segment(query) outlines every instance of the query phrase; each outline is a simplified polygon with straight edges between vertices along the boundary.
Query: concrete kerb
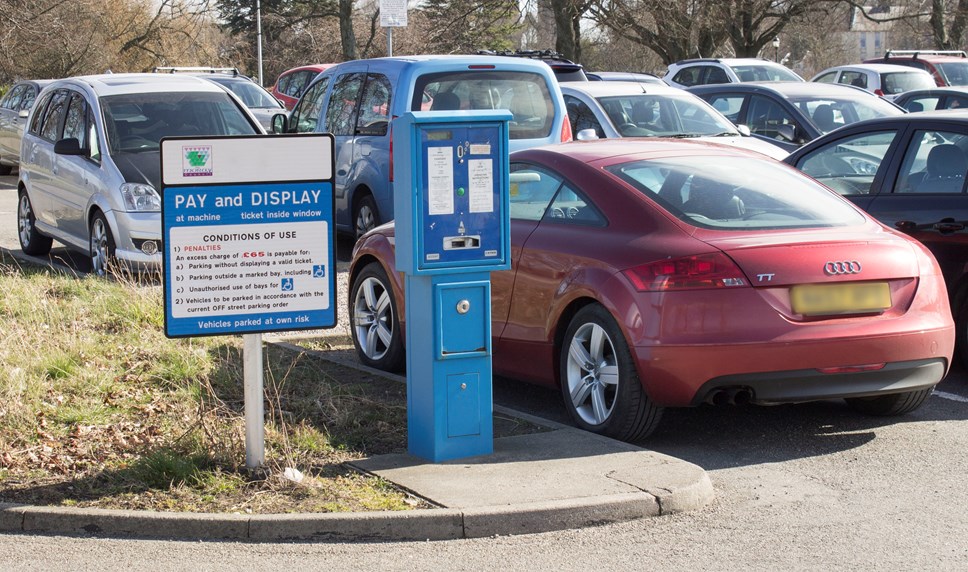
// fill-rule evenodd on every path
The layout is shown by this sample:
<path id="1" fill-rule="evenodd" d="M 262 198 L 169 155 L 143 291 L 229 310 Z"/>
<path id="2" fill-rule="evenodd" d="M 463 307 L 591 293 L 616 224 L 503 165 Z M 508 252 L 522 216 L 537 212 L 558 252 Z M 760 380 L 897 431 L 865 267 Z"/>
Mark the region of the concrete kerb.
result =
<path id="1" fill-rule="evenodd" d="M 0 503 L 0 533 L 43 533 L 206 540 L 235 540 L 266 542 L 290 540 L 311 541 L 386 541 L 447 540 L 545 532 L 620 522 L 701 508 L 714 498 L 713 488 L 704 470 L 683 461 L 681 467 L 664 475 L 659 486 L 638 485 L 642 475 L 614 473 L 608 475 L 609 479 L 628 484 L 633 492 L 463 508 L 437 508 L 415 511 L 388 511 L 357 513 L 320 513 L 257 515 L 159 512 L 34 506 Z M 341 359 L 281 341 L 267 341 L 293 351 L 306 351 L 340 365 L 362 369 L 400 382 L 403 378 Z M 572 431 L 576 429 L 496 405 L 495 411 L 559 431 Z M 641 451 L 638 447 L 582 432 L 584 438 L 598 440 L 620 450 Z"/>

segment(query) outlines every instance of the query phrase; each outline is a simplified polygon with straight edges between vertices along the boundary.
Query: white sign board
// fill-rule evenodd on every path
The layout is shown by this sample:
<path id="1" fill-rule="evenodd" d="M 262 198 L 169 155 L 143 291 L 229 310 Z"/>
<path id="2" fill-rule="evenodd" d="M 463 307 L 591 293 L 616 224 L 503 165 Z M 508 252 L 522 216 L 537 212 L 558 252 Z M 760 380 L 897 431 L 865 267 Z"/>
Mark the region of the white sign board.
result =
<path id="1" fill-rule="evenodd" d="M 407 0 L 380 0 L 380 23 L 381 27 L 407 27 Z"/>

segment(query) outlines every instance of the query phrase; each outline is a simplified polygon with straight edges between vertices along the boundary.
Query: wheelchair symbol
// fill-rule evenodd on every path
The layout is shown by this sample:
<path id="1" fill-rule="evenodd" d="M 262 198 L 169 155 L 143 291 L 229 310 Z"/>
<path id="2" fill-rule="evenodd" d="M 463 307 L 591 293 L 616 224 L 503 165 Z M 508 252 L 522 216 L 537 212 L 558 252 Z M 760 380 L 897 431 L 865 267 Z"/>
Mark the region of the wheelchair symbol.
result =
<path id="1" fill-rule="evenodd" d="M 313 278 L 321 278 L 325 277 L 325 265 L 313 265 Z"/>
<path id="2" fill-rule="evenodd" d="M 281 281 L 281 291 L 292 291 L 294 288 L 294 283 L 293 278 L 283 278 Z"/>

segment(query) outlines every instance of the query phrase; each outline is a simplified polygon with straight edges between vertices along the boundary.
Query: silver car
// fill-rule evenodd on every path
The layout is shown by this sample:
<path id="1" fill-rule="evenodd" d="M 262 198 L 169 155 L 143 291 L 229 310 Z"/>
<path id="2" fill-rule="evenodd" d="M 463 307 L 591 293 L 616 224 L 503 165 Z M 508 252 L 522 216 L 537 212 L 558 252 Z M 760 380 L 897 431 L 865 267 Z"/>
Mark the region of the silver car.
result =
<path id="1" fill-rule="evenodd" d="M 14 84 L 0 101 L 0 175 L 9 175 L 14 167 L 19 166 L 20 156 L 20 146 L 26 120 L 39 92 L 53 80 L 26 80 Z"/>
<path id="2" fill-rule="evenodd" d="M 691 138 L 753 150 L 775 159 L 782 159 L 789 153 L 777 145 L 752 137 L 748 130 L 740 130 L 718 111 L 699 97 L 680 89 L 663 85 L 618 81 L 562 82 L 560 86 L 567 107 L 569 120 L 576 138 L 580 140 L 623 137 L 662 137 Z"/>
<path id="3" fill-rule="evenodd" d="M 30 116 L 22 142 L 19 183 L 18 228 L 21 247 L 26 254 L 43 255 L 50 251 L 54 238 L 69 248 L 90 254 L 93 272 L 103 276 L 115 261 L 127 268 L 158 268 L 161 262 L 160 177 L 160 139 L 170 136 L 215 136 L 264 134 L 257 120 L 238 101 L 219 86 L 192 76 L 148 74 L 108 74 L 59 80 L 44 88 Z"/>

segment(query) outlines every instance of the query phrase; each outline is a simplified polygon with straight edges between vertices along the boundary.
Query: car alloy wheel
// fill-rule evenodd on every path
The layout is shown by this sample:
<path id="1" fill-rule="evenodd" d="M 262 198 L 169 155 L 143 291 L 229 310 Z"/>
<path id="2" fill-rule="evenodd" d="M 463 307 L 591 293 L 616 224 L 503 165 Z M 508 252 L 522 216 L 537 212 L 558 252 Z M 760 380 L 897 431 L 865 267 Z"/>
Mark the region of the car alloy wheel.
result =
<path id="1" fill-rule="evenodd" d="M 388 279 L 380 264 L 375 262 L 365 266 L 354 281 L 351 291 L 349 312 L 353 341 L 362 362 L 369 366 L 388 371 L 399 371 L 405 363 L 404 350 L 397 313 L 397 305 Z"/>
<path id="2" fill-rule="evenodd" d="M 598 304 L 591 304 L 578 311 L 568 326 L 560 355 L 561 389 L 566 408 L 580 428 L 621 440 L 636 441 L 648 436 L 657 426 L 663 410 L 652 402 L 646 394 L 639 379 L 631 353 L 619 326 L 606 309 Z"/>
<path id="3" fill-rule="evenodd" d="M 18 233 L 21 249 L 25 254 L 32 255 L 45 255 L 50 252 L 52 244 L 52 239 L 39 233 L 36 228 L 35 223 L 35 217 L 31 202 L 28 195 L 25 190 L 21 190 L 18 203 Z"/>
<path id="4" fill-rule="evenodd" d="M 99 276 L 104 276 L 108 274 L 110 265 L 115 253 L 115 242 L 111 234 L 110 228 L 103 214 L 98 211 L 93 218 L 90 229 L 90 255 L 92 268 L 92 272 Z"/>
<path id="5" fill-rule="evenodd" d="M 358 239 L 370 230 L 377 226 L 377 220 L 376 209 L 373 200 L 370 196 L 365 196 L 360 201 L 356 209 L 355 222 L 355 237 Z"/>

